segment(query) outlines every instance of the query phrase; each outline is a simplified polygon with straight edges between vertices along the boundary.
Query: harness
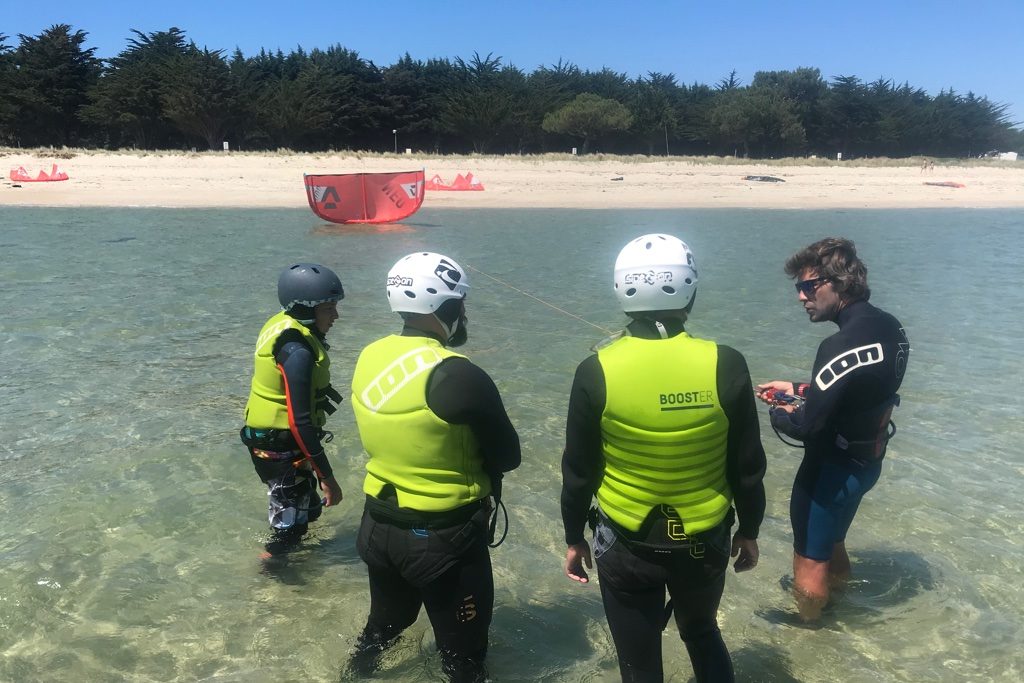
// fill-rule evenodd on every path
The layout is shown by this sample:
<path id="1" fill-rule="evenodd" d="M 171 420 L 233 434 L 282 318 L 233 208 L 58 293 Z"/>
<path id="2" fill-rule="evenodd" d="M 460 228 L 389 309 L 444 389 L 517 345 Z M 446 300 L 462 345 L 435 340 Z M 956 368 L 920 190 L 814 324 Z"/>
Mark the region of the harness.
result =
<path id="1" fill-rule="evenodd" d="M 874 439 L 850 440 L 840 433 L 836 434 L 834 445 L 848 455 L 850 459 L 863 465 L 883 459 L 888 443 L 897 432 L 895 422 L 890 418 L 894 408 L 900 405 L 900 395 L 896 392 L 892 397 L 860 414 L 877 412 L 881 415 L 878 432 Z M 806 399 L 802 396 L 789 394 L 775 389 L 770 397 L 773 402 L 769 407 L 769 413 L 778 405 L 786 404 L 801 406 Z M 791 447 L 802 448 L 803 444 L 787 440 L 772 423 L 772 429 L 780 440 Z"/>

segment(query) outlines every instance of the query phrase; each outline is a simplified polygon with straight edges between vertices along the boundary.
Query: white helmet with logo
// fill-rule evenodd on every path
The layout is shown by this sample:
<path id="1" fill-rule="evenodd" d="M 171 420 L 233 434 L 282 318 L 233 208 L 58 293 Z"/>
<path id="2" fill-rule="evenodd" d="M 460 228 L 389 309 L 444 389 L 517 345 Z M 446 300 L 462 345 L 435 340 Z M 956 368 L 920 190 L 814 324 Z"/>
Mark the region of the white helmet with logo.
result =
<path id="1" fill-rule="evenodd" d="M 625 313 L 634 312 L 685 309 L 693 302 L 698 280 L 694 255 L 686 243 L 673 236 L 665 234 L 647 234 L 630 241 L 620 252 L 615 262 L 614 277 L 614 289 Z"/>
<path id="2" fill-rule="evenodd" d="M 393 312 L 401 312 L 428 314 L 434 313 L 445 301 L 452 299 L 464 299 L 468 293 L 469 283 L 465 270 L 451 258 L 433 252 L 417 252 L 403 257 L 392 267 L 387 276 L 386 289 L 390 307 Z"/>

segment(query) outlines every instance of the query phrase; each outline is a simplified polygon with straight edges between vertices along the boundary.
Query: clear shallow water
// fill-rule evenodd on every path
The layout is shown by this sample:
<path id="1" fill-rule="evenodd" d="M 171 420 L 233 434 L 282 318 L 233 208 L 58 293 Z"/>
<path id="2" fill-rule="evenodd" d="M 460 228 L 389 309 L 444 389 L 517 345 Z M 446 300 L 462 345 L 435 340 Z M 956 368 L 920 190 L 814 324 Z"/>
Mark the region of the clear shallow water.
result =
<path id="1" fill-rule="evenodd" d="M 434 249 L 611 330 L 623 324 L 608 283 L 614 256 L 625 240 L 647 231 L 672 231 L 688 241 L 698 255 L 702 283 L 690 331 L 744 351 L 755 380 L 807 377 L 816 343 L 835 328 L 807 323 L 780 265 L 794 249 L 829 233 L 853 237 L 870 268 L 874 302 L 898 315 L 910 333 L 913 353 L 894 440 L 882 479 L 863 505 L 849 540 L 857 578 L 816 631 L 793 627 L 786 581 L 790 572 L 789 489 L 799 458 L 761 422 L 768 455 L 768 514 L 761 535 L 762 561 L 755 572 L 729 578 L 720 618 L 741 681 L 1015 681 L 1024 677 L 1021 630 L 1024 612 L 1024 479 L 1020 339 L 1024 334 L 1023 212 L 1017 211 L 421 211 L 400 230 L 324 227 L 305 211 L 64 210 L 4 208 L 0 216 L 0 389 L 4 398 L 0 451 L 0 681 L 335 680 L 368 611 L 365 572 L 353 546 L 361 505 L 362 455 L 347 402 L 329 424 L 338 437 L 327 447 L 347 498 L 316 524 L 307 544 L 276 577 L 261 574 L 257 557 L 265 532 L 265 495 L 236 436 L 249 383 L 253 337 L 275 307 L 278 269 L 295 260 L 318 260 L 338 269 L 349 295 L 330 338 L 337 386 L 346 386 L 360 346 L 398 328 L 380 292 L 384 273 L 399 256 L 417 249 Z M 505 480 L 512 532 L 493 556 L 497 597 L 488 666 L 495 681 L 615 681 L 618 672 L 596 585 L 579 589 L 562 577 L 558 469 L 566 401 L 574 367 L 604 333 L 473 272 L 468 353 L 495 377 L 523 441 L 524 466 Z M 382 680 L 439 681 L 429 624 L 422 617 L 388 658 Z M 689 662 L 676 636 L 664 638 L 667 680 L 690 681 Z"/>

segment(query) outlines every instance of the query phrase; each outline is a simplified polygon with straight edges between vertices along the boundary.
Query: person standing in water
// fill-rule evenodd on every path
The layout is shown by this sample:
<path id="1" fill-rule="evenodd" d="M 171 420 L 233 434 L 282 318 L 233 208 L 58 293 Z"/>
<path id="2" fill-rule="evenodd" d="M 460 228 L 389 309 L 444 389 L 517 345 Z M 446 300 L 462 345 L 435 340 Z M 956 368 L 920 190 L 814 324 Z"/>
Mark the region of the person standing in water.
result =
<path id="1" fill-rule="evenodd" d="M 785 263 L 785 273 L 796 280 L 797 297 L 812 322 L 834 322 L 840 329 L 819 344 L 809 383 L 774 380 L 755 387 L 759 398 L 770 405 L 772 428 L 803 443 L 804 455 L 792 488 L 790 515 L 794 538 L 794 591 L 801 619 L 809 622 L 818 618 L 829 597 L 830 585 L 840 584 L 850 577 L 851 565 L 845 544 L 846 535 L 863 497 L 878 481 L 888 441 L 895 431 L 890 419 L 906 369 L 910 348 L 906 333 L 898 319 L 868 303 L 871 293 L 867 280 L 867 268 L 859 258 L 853 242 L 842 238 L 825 238 L 795 253 Z"/>
<path id="2" fill-rule="evenodd" d="M 765 508 L 764 476 L 766 464 L 751 381 L 743 355 L 729 347 L 692 337 L 683 329 L 694 305 L 698 280 L 694 254 L 684 242 L 668 234 L 648 234 L 631 241 L 619 252 L 614 271 L 614 291 L 630 321 L 625 335 L 607 344 L 578 365 L 571 390 L 562 463 L 561 511 L 567 548 L 563 572 L 574 581 L 587 584 L 592 555 L 583 531 L 590 516 L 601 592 L 623 682 L 662 682 L 662 632 L 673 615 L 699 683 L 733 680 L 733 665 L 716 620 L 730 554 L 737 573 L 756 567 L 759 555 L 757 539 Z M 730 540 L 731 529 L 738 515 L 739 527 Z M 595 495 L 600 507 L 589 510 Z"/>
<path id="3" fill-rule="evenodd" d="M 366 501 L 356 548 L 369 569 L 370 613 L 345 673 L 367 676 L 378 669 L 380 656 L 416 618 L 424 606 L 432 626 L 445 676 L 454 683 L 479 683 L 486 679 L 485 659 L 494 598 L 493 579 L 489 553 L 490 516 L 500 502 L 502 475 L 520 465 L 520 444 L 497 389 L 488 374 L 465 357 L 450 350 L 467 342 L 466 298 L 470 286 L 465 270 L 448 256 L 423 251 L 401 258 L 387 275 L 386 291 L 391 310 L 403 319 L 401 334 L 386 336 L 363 349 L 355 366 L 351 395 L 361 441 L 369 456 L 364 485 Z"/>
<path id="4" fill-rule="evenodd" d="M 271 539 L 266 545 L 266 558 L 284 553 L 293 548 L 307 531 L 309 523 L 320 517 L 323 506 L 334 506 L 342 500 L 342 492 L 321 444 L 326 420 L 342 397 L 331 387 L 327 335 L 338 315 L 338 304 L 344 297 L 342 283 L 333 271 L 319 264 L 297 263 L 285 269 L 278 279 L 278 297 L 283 310 L 270 318 L 261 329 L 256 342 L 254 372 L 240 437 L 248 449 L 257 474 L 268 487 Z M 317 492 L 317 481 L 324 492 L 323 502 Z"/>

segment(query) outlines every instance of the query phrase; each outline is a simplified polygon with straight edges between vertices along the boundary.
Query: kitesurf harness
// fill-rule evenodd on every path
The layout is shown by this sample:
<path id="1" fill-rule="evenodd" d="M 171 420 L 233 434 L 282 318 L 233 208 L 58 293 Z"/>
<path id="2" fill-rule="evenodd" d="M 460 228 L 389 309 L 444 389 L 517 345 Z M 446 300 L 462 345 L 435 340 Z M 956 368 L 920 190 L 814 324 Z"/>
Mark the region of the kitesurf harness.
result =
<path id="1" fill-rule="evenodd" d="M 837 432 L 834 444 L 837 448 L 847 453 L 852 460 L 863 463 L 881 460 L 884 456 L 888 443 L 897 432 L 897 428 L 891 417 L 893 409 L 900 405 L 900 396 L 897 392 L 890 398 L 866 412 L 880 415 L 879 433 L 875 438 L 851 440 Z M 802 404 L 805 399 L 802 395 L 788 394 L 779 390 L 773 390 L 771 398 L 775 404 L 769 406 L 769 413 L 779 404 Z M 774 422 L 770 422 L 773 430 L 778 438 L 787 445 L 796 448 L 804 448 L 804 443 L 790 441 L 775 427 Z"/>

